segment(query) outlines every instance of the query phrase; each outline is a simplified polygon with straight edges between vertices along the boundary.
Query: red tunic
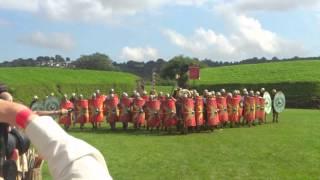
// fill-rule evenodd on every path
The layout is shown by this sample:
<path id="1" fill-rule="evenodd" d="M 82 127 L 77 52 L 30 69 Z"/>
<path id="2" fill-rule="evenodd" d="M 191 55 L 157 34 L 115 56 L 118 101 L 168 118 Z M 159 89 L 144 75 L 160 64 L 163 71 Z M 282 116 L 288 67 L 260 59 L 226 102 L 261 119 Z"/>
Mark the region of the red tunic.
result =
<path id="1" fill-rule="evenodd" d="M 207 120 L 207 122 L 209 126 L 215 126 L 219 125 L 220 121 L 219 120 L 219 116 L 218 111 L 216 98 L 207 98 L 206 101 L 207 106 L 206 104 Z"/>
<path id="2" fill-rule="evenodd" d="M 182 114 L 185 126 L 186 127 L 195 127 L 196 125 L 195 115 L 194 108 L 194 102 L 192 98 L 184 98 L 182 104 Z"/>
<path id="3" fill-rule="evenodd" d="M 222 96 L 221 97 L 217 97 L 216 100 L 217 100 L 217 104 L 219 111 L 219 119 L 221 123 L 223 123 L 228 122 L 228 118 L 227 105 L 226 98 Z"/>
<path id="4" fill-rule="evenodd" d="M 71 124 L 71 117 L 72 113 L 67 113 L 69 114 L 64 114 L 59 117 L 59 122 L 60 124 L 69 125 Z M 61 101 L 60 105 L 61 109 L 67 109 L 65 110 L 73 109 L 74 107 L 73 103 L 71 101 L 67 100 L 65 101 Z"/>
<path id="5" fill-rule="evenodd" d="M 196 125 L 198 126 L 202 126 L 204 123 L 204 119 L 203 114 L 204 106 L 203 97 L 201 96 L 197 96 L 195 99 L 195 113 Z"/>

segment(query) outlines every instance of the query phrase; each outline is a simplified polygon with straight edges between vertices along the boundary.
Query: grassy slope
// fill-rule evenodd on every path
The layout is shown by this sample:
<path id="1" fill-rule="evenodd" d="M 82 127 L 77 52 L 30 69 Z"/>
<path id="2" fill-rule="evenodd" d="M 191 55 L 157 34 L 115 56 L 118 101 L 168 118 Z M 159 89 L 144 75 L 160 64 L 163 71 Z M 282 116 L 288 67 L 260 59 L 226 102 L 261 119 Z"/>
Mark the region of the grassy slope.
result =
<path id="1" fill-rule="evenodd" d="M 189 135 L 159 135 L 156 133 L 130 131 L 126 133 L 119 129 L 117 132 L 110 132 L 109 130 L 103 129 L 95 133 L 88 129 L 84 132 L 74 129 L 71 134 L 85 140 L 100 150 L 106 158 L 110 173 L 116 179 L 159 179 L 277 179 L 316 179 L 320 177 L 319 167 L 320 150 L 320 124 L 318 124 L 320 112 L 315 110 L 288 110 L 281 114 L 280 124 L 269 124 L 251 128 L 240 128 L 220 130 L 213 133 L 196 133 Z M 48 175 L 48 171 L 45 167 L 44 173 L 45 179 L 50 179 Z"/>
<path id="2" fill-rule="evenodd" d="M 88 95 L 96 89 L 100 89 L 105 93 L 110 87 L 114 87 L 117 91 L 131 89 L 135 87 L 137 76 L 128 73 L 116 72 L 108 72 L 84 70 L 72 70 L 48 68 L 0 68 L 0 72 L 1 82 L 8 84 L 16 99 L 25 102 L 29 102 L 33 95 L 36 94 L 41 97 L 43 97 L 51 92 L 54 92 L 59 95 L 62 95 L 62 93 L 68 93 L 77 92 L 85 94 L 83 95 Z"/>
<path id="3" fill-rule="evenodd" d="M 305 60 L 303 61 L 296 61 L 284 62 L 270 63 L 258 64 L 242 65 L 232 66 L 213 68 L 209 68 L 201 69 L 201 80 L 197 81 L 196 80 L 196 84 L 217 84 L 240 83 L 267 83 L 290 82 L 320 82 L 320 73 L 319 69 L 320 65 L 320 60 Z"/>

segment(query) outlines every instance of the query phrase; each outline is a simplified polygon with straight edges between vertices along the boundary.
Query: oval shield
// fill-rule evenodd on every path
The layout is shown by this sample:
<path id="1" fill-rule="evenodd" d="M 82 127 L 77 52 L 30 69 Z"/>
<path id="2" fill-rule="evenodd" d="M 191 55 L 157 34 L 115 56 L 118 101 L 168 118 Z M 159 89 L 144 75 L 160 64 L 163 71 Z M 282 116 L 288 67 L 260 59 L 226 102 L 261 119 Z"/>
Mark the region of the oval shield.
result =
<path id="1" fill-rule="evenodd" d="M 60 102 L 56 97 L 50 96 L 52 97 L 49 97 L 45 100 L 44 105 L 45 110 L 48 111 L 56 111 L 60 109 Z"/>
<path id="2" fill-rule="evenodd" d="M 274 110 L 279 113 L 283 112 L 283 111 L 285 108 L 286 103 L 285 96 L 283 93 L 284 92 L 278 91 L 280 92 L 277 92 L 274 98 L 273 107 L 274 105 Z"/>
<path id="3" fill-rule="evenodd" d="M 263 95 L 263 97 L 265 101 L 265 108 L 264 109 L 267 114 L 271 114 L 270 113 L 272 109 L 272 100 L 270 94 L 267 92 L 266 91 Z"/>
<path id="4" fill-rule="evenodd" d="M 34 105 L 31 106 L 31 110 L 34 111 L 44 111 L 45 110 L 44 105 L 42 101 L 38 101 L 32 104 Z"/>

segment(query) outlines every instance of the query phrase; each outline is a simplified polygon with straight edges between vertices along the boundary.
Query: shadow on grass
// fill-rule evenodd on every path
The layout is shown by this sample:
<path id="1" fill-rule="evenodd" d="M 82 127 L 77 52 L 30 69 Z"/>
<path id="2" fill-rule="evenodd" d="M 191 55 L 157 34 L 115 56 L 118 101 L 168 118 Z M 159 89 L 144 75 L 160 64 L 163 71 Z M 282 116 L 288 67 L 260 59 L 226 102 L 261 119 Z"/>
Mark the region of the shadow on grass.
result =
<path id="1" fill-rule="evenodd" d="M 106 127 L 102 127 L 97 129 L 93 129 L 88 127 L 81 129 L 79 127 L 75 127 L 70 129 L 66 132 L 75 134 L 78 133 L 85 133 L 104 134 L 121 134 L 139 136 L 178 136 L 182 135 L 195 134 L 212 133 L 214 133 L 209 130 L 202 130 L 199 132 L 195 130 L 189 132 L 185 134 L 181 133 L 181 131 L 177 131 L 176 129 L 172 129 L 171 132 L 162 130 L 157 130 L 155 129 L 151 131 L 152 130 L 147 130 L 143 128 L 139 129 L 136 129 L 130 128 L 126 130 L 122 129 L 123 128 L 118 128 L 114 130 L 110 130 L 112 129 Z"/>

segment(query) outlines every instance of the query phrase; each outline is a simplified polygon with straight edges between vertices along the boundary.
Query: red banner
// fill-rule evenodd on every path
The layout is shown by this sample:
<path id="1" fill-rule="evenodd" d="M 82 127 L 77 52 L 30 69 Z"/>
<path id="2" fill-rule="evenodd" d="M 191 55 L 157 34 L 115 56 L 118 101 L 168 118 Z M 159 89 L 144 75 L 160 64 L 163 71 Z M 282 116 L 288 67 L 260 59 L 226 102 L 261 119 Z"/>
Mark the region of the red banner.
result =
<path id="1" fill-rule="evenodd" d="M 189 79 L 200 79 L 200 67 L 198 66 L 189 66 Z"/>

